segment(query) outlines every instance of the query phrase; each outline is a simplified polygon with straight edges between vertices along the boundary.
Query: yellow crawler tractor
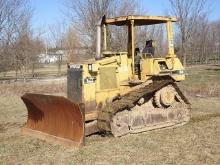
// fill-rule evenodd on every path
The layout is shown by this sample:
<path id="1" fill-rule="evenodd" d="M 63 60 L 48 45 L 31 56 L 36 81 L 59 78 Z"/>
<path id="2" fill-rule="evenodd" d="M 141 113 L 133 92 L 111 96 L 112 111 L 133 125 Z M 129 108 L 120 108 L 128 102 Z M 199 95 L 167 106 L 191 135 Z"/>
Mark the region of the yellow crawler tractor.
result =
<path id="1" fill-rule="evenodd" d="M 115 137 L 157 129 L 180 126 L 186 123 L 190 120 L 190 105 L 187 99 L 175 83 L 185 79 L 184 68 L 174 52 L 172 23 L 178 21 L 172 17 L 150 16 L 122 16 L 120 17 L 106 19 L 104 16 L 99 22 L 97 26 L 97 38 L 96 57 L 84 63 L 74 63 L 68 64 L 67 83 L 67 98 L 59 96 L 55 96 L 39 94 L 35 94 L 27 93 L 21 97 L 26 105 L 28 112 L 28 117 L 27 122 L 22 129 L 23 133 L 37 137 L 45 140 L 78 147 L 84 145 L 84 137 L 94 133 L 99 132 L 111 134 Z M 135 29 L 137 26 L 150 25 L 165 24 L 167 32 L 167 53 L 165 57 L 161 58 L 154 57 L 154 40 L 147 41 L 145 48 L 141 51 L 135 47 Z M 108 26 L 126 26 L 128 29 L 128 43 L 126 52 L 117 52 L 107 51 L 107 41 Z"/>

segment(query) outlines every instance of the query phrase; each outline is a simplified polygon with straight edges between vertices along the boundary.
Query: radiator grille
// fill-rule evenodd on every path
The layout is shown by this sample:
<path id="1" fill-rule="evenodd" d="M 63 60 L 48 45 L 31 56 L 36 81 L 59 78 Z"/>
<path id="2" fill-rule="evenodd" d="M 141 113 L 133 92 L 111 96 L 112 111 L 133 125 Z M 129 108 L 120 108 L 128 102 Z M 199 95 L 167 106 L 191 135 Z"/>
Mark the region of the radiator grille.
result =
<path id="1" fill-rule="evenodd" d="M 73 68 L 69 68 L 67 74 L 67 97 L 71 100 L 75 102 L 81 103 L 82 101 L 82 71 L 81 69 Z"/>
<path id="2" fill-rule="evenodd" d="M 108 89 L 112 89 L 117 88 L 117 84 L 116 69 L 115 67 L 101 67 L 99 71 L 100 71 L 100 89 L 103 90 Z"/>

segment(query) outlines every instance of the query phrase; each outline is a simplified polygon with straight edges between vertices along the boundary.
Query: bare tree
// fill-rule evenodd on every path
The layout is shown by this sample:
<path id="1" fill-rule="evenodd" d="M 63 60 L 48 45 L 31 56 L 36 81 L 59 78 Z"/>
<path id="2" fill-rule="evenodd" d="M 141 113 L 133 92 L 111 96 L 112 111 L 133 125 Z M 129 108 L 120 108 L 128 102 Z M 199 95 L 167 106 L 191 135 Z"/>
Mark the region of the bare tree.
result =
<path id="1" fill-rule="evenodd" d="M 56 51 L 63 50 L 64 46 L 64 42 L 63 37 L 65 34 L 65 23 L 63 22 L 58 22 L 57 24 L 50 27 L 49 38 L 52 42 L 49 44 L 50 48 L 50 52 L 51 51 L 55 54 L 57 55 L 57 59 L 58 75 L 62 74 L 61 73 L 61 66 L 63 62 L 63 54 L 60 52 L 58 52 Z"/>
<path id="2" fill-rule="evenodd" d="M 209 35 L 208 37 L 209 26 L 208 26 L 209 24 L 207 16 L 205 14 L 201 16 L 195 21 L 195 26 L 193 30 L 192 31 L 191 37 L 189 38 L 188 51 L 188 62 L 189 60 L 192 64 L 195 59 L 198 63 L 198 61 L 201 63 L 208 62 L 208 58 L 210 51 L 208 48 L 208 43 Z M 191 60 L 190 58 L 191 56 Z"/>
<path id="3" fill-rule="evenodd" d="M 209 30 L 208 34 L 209 38 L 209 48 L 211 48 L 211 53 L 213 56 L 212 55 L 212 60 L 216 63 L 220 61 L 220 20 L 212 22 L 209 25 Z"/>
<path id="4" fill-rule="evenodd" d="M 94 52 L 95 48 L 96 25 L 98 20 L 100 20 L 103 15 L 111 15 L 112 11 L 111 11 L 113 7 L 112 7 L 114 0 L 87 0 L 83 1 L 79 0 L 66 0 L 66 5 L 68 13 L 67 12 L 68 16 L 71 16 L 71 22 L 75 22 L 74 27 L 76 30 L 83 46 L 87 46 L 92 48 L 90 52 L 90 54 Z"/>
<path id="5" fill-rule="evenodd" d="M 66 0 L 65 6 L 66 6 L 68 13 L 68 17 L 72 16 L 71 18 L 71 22 L 75 22 L 74 25 L 75 31 L 77 35 L 76 35 L 80 40 L 82 46 L 85 46 L 91 48 L 88 54 L 92 57 L 94 52 L 95 52 L 96 31 L 96 27 L 97 21 L 101 19 L 104 14 L 108 17 L 124 15 L 135 14 L 137 13 L 138 6 L 136 2 L 131 0 L 83 0 L 85 1 L 77 0 Z M 125 41 L 127 34 L 126 30 L 122 29 L 119 27 L 113 29 L 113 28 L 109 29 L 109 33 L 108 33 L 112 44 L 108 45 L 116 50 L 119 48 L 123 48 L 127 46 Z M 112 36 L 111 33 L 115 33 Z"/>
<path id="6" fill-rule="evenodd" d="M 65 51 L 64 51 L 67 56 L 67 60 L 70 62 L 71 61 L 80 61 L 84 59 L 85 57 L 84 58 L 85 53 L 83 53 L 86 48 L 87 47 L 83 47 L 79 41 L 77 35 L 76 37 L 76 32 L 74 28 L 70 26 L 65 33 L 63 37 L 62 35 L 63 45 L 63 47 Z"/>
<path id="7" fill-rule="evenodd" d="M 30 26 L 30 16 L 28 17 L 27 13 L 25 18 L 24 16 L 21 22 L 22 23 L 19 30 L 19 34 L 16 40 L 13 44 L 14 56 L 14 63 L 16 72 L 16 74 L 19 69 L 25 80 L 25 76 L 29 71 L 30 68 L 32 72 L 32 76 L 34 76 L 35 65 L 39 62 L 39 55 L 44 49 L 44 45 L 42 40 L 38 37 L 33 37 L 33 33 Z"/>
<path id="8" fill-rule="evenodd" d="M 10 55 L 12 54 L 12 43 L 15 39 L 16 34 L 17 32 L 16 27 L 18 24 L 17 18 L 18 18 L 22 15 L 20 11 L 23 7 L 24 1 L 14 0 L 0 0 L 0 50 L 1 48 L 0 55 L 1 59 L 0 64 L 0 71 L 7 71 L 9 68 L 11 63 L 11 59 Z"/>
<path id="9" fill-rule="evenodd" d="M 83 0 L 85 1 L 77 0 L 66 0 L 65 6 L 67 11 L 68 18 L 71 18 L 70 21 L 73 22 L 73 29 L 72 33 L 74 33 L 74 38 L 78 38 L 79 45 L 89 47 L 88 58 L 94 57 L 96 38 L 96 25 L 98 20 L 104 15 L 108 17 L 115 17 L 125 15 L 133 15 L 144 14 L 140 7 L 137 1 L 127 0 Z M 157 54 L 163 54 L 164 43 L 163 26 L 155 26 L 147 27 L 135 27 L 136 35 L 136 46 L 142 48 L 145 46 L 146 40 L 151 39 L 157 40 L 158 45 Z M 128 32 L 126 27 L 121 27 L 109 26 L 107 28 L 108 42 L 107 40 L 108 49 L 116 51 L 122 50 L 127 50 L 127 40 Z M 144 15 L 147 14 L 145 10 Z"/>
<path id="10" fill-rule="evenodd" d="M 108 49 L 111 49 L 115 51 L 123 50 L 127 50 L 127 39 L 128 34 L 127 27 L 114 26 L 110 26 L 109 28 L 108 26 L 108 40 L 109 38 L 108 45 Z M 116 0 L 114 1 L 113 2 L 113 8 L 111 12 L 113 12 L 108 16 L 113 16 L 115 17 L 120 16 L 140 14 L 139 10 L 139 6 L 137 2 L 136 1 L 126 0 L 122 0 L 120 1 Z M 138 32 L 137 30 L 137 34 L 140 34 Z M 137 35 L 139 36 L 141 35 Z M 136 37 L 138 38 L 140 37 Z"/>
<path id="11" fill-rule="evenodd" d="M 0 71 L 6 71 L 12 68 L 16 70 L 16 74 L 19 69 L 21 69 L 21 63 L 22 59 L 19 59 L 18 50 L 16 45 L 20 39 L 24 36 L 24 31 L 27 30 L 27 26 L 30 29 L 29 25 L 32 12 L 29 7 L 28 4 L 28 0 L 0 0 L 0 50 L 1 48 L 0 55 L 2 60 L 0 62 L 0 66 L 1 70 Z"/>
<path id="12" fill-rule="evenodd" d="M 197 21 L 200 16 L 204 15 L 207 5 L 207 1 L 205 0 L 169 0 L 169 1 L 171 5 L 171 9 L 173 9 L 172 15 L 173 13 L 179 20 L 178 26 L 180 33 L 180 37 L 181 49 L 184 67 L 186 65 L 187 55 L 186 55 L 188 44 L 188 42 L 193 33 L 196 26 Z"/>

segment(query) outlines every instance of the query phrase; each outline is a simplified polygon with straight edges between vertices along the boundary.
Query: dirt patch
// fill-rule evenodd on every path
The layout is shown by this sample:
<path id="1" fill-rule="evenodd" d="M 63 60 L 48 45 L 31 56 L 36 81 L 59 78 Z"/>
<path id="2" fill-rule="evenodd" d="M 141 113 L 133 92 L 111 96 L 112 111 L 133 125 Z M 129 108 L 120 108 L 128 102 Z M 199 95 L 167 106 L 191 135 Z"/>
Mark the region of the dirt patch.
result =
<path id="1" fill-rule="evenodd" d="M 6 130 L 2 124 L 0 124 L 0 133 L 4 133 Z"/>
<path id="2" fill-rule="evenodd" d="M 0 95 L 3 96 L 12 95 L 16 95 L 20 96 L 24 94 L 25 93 L 34 93 L 51 94 L 56 93 L 64 95 L 66 95 L 66 79 L 62 79 L 60 80 L 55 80 L 57 81 L 52 80 L 44 81 L 38 81 L 38 80 L 31 82 L 25 82 L 27 83 L 21 82 L 15 82 L 7 84 L 0 84 Z"/>
<path id="3" fill-rule="evenodd" d="M 214 114 L 209 114 L 200 116 L 192 117 L 190 121 L 190 122 L 195 123 L 195 122 L 199 122 L 212 119 L 213 118 L 215 118 L 220 117 L 220 113 L 212 113 Z"/>

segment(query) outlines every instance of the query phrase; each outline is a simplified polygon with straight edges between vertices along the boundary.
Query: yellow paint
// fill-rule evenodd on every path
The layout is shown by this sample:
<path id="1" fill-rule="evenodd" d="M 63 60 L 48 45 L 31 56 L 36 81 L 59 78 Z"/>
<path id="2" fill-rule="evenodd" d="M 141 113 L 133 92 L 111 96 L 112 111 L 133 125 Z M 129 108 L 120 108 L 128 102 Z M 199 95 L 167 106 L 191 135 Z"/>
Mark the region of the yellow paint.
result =
<path id="1" fill-rule="evenodd" d="M 167 38 L 168 42 L 167 40 L 168 44 L 168 53 L 167 57 L 174 57 L 175 56 L 174 53 L 174 48 L 173 33 L 172 23 L 173 22 L 169 21 L 166 23 L 167 27 Z"/>
<path id="2" fill-rule="evenodd" d="M 83 88 L 83 101 L 87 102 L 96 100 L 96 104 L 102 103 L 102 105 L 105 105 L 107 100 L 110 99 L 119 94 L 123 95 L 131 91 L 133 87 L 129 85 L 129 81 L 136 77 L 140 77 L 139 81 L 144 82 L 150 79 L 154 76 L 169 76 L 176 81 L 181 81 L 185 79 L 185 74 L 181 73 L 184 69 L 180 61 L 174 53 L 173 39 L 173 35 L 172 22 L 176 22 L 176 19 L 172 17 L 163 17 L 141 16 L 125 16 L 123 17 L 119 17 L 112 19 L 107 19 L 104 25 L 104 50 L 107 50 L 106 27 L 108 25 L 121 25 L 125 24 L 128 28 L 128 52 L 119 52 L 117 53 L 113 52 L 109 54 L 105 58 L 105 54 L 103 53 L 104 57 L 100 60 L 91 63 L 83 64 L 83 78 L 82 82 Z M 140 66 L 141 70 L 140 75 L 134 72 L 134 43 L 135 43 L 134 38 L 135 38 L 134 29 L 135 25 L 142 25 L 157 24 L 160 23 L 165 23 L 167 26 L 167 34 L 168 50 L 167 55 L 163 58 L 145 57 L 142 55 Z M 106 72 L 107 79 L 112 76 L 112 81 L 115 80 L 117 85 L 112 89 L 101 89 L 101 85 L 99 85 L 105 81 L 100 79 L 100 70 L 105 67 L 116 68 L 110 73 Z M 88 78 L 95 81 L 90 82 L 84 81 Z M 108 84 L 103 84 L 107 86 L 108 88 Z"/>

